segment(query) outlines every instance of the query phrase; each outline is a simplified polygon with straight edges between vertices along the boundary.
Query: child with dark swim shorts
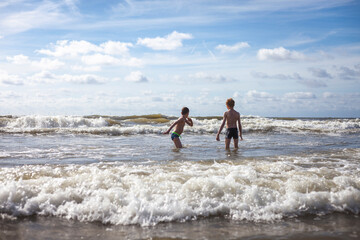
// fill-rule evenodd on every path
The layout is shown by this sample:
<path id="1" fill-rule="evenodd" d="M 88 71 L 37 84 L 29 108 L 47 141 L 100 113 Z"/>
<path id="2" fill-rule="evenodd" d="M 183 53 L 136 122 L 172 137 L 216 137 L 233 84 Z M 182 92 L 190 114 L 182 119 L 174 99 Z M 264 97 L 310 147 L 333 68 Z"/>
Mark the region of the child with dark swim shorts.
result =
<path id="1" fill-rule="evenodd" d="M 165 132 L 162 134 L 168 134 L 174 126 L 176 126 L 175 131 L 172 132 L 171 137 L 177 149 L 178 148 L 182 148 L 182 145 L 180 139 L 180 135 L 182 134 L 185 124 L 185 123 L 192 127 L 193 126 L 193 122 L 191 118 L 187 117 L 189 116 L 189 110 L 187 107 L 183 107 L 181 112 L 182 116 L 170 126 L 170 128 Z"/>
<path id="2" fill-rule="evenodd" d="M 226 104 L 228 111 L 224 113 L 223 120 L 220 128 L 217 134 L 216 139 L 218 141 L 220 141 L 220 134 L 226 122 L 227 128 L 225 138 L 225 148 L 229 150 L 230 146 L 231 138 L 235 139 L 234 140 L 234 147 L 238 149 L 238 131 L 237 124 L 238 122 L 240 132 L 239 135 L 241 140 L 243 140 L 242 135 L 242 127 L 241 123 L 240 114 L 236 111 L 234 109 L 235 102 L 232 98 L 228 98 L 230 99 L 227 99 Z"/>

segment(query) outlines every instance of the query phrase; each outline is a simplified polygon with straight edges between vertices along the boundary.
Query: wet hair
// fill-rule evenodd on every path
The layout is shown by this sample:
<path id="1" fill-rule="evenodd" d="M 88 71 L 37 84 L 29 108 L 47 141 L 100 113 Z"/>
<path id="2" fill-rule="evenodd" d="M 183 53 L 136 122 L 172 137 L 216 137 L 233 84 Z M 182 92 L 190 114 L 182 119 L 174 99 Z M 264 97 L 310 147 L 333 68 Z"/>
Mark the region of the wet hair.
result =
<path id="1" fill-rule="evenodd" d="M 183 107 L 181 113 L 183 115 L 187 114 L 188 112 L 189 114 L 189 109 L 187 107 Z"/>
<path id="2" fill-rule="evenodd" d="M 235 102 L 232 98 L 229 98 L 228 100 L 227 98 L 226 105 L 232 108 L 235 106 Z"/>

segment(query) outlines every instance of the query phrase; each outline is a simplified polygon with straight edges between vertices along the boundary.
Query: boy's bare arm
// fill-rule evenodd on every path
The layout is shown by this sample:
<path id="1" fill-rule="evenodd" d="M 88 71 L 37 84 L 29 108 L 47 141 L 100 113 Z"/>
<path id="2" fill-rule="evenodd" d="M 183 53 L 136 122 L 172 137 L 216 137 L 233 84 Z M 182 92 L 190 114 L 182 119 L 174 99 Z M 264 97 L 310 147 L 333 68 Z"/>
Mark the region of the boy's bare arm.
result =
<path id="1" fill-rule="evenodd" d="M 176 126 L 180 120 L 179 118 L 178 120 L 173 123 L 166 132 L 162 133 L 164 134 L 168 134 L 174 126 Z"/>
<path id="2" fill-rule="evenodd" d="M 219 130 L 217 134 L 216 139 L 218 141 L 220 141 L 220 134 L 226 122 L 226 115 L 227 117 L 226 113 L 224 113 L 223 120 Z"/>
<path id="3" fill-rule="evenodd" d="M 243 140 L 242 133 L 242 128 L 240 114 L 239 115 L 238 119 L 239 131 L 239 135 L 241 140 Z"/>
<path id="4" fill-rule="evenodd" d="M 185 121 L 188 125 L 192 127 L 193 126 L 193 122 L 191 118 L 187 118 L 186 120 L 185 118 Z"/>

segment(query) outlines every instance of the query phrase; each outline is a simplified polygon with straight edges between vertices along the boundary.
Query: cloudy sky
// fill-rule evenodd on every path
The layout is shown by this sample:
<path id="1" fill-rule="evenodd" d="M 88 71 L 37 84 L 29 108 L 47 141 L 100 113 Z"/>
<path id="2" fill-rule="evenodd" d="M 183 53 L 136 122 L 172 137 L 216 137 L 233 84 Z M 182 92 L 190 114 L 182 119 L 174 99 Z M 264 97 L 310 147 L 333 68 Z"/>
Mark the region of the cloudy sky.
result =
<path id="1" fill-rule="evenodd" d="M 250 0 L 224 1 L 120 0 L 97 1 L 93 0 L 2 0 L 0 4 L 0 115 L 10 114 L 73 115 L 103 114 L 118 115 L 159 113 L 177 116 L 182 106 L 189 106 L 192 116 L 221 115 L 226 109 L 224 103 L 229 96 L 235 99 L 237 108 L 243 115 L 322 117 L 360 117 L 360 2 L 349 0 Z"/>

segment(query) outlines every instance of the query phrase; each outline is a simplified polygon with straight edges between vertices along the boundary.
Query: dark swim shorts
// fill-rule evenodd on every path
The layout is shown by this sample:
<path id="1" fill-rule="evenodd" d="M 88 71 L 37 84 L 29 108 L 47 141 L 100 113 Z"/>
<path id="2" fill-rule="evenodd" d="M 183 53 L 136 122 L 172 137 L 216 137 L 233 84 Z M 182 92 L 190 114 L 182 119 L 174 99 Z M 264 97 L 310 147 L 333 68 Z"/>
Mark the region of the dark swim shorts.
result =
<path id="1" fill-rule="evenodd" d="M 174 132 L 171 134 L 171 139 L 174 140 L 175 138 L 179 138 L 180 136 L 178 133 Z"/>
<path id="2" fill-rule="evenodd" d="M 226 131 L 226 139 L 232 139 L 230 138 L 238 139 L 238 129 L 236 128 L 228 128 Z"/>

